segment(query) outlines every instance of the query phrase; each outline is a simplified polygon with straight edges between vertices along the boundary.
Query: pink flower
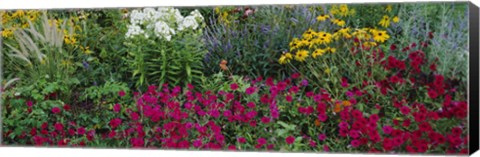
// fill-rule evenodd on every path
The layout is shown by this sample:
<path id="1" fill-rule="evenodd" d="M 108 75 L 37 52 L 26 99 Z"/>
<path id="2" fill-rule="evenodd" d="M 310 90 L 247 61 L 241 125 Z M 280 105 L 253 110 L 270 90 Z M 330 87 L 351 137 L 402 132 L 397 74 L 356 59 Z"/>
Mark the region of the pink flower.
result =
<path id="1" fill-rule="evenodd" d="M 248 102 L 247 105 L 247 107 L 252 108 L 252 109 L 256 107 L 255 103 L 253 102 Z"/>
<path id="2" fill-rule="evenodd" d="M 320 134 L 318 137 L 318 138 L 320 141 L 324 141 L 327 137 L 326 134 Z"/>
<path id="3" fill-rule="evenodd" d="M 119 118 L 115 118 L 111 120 L 109 124 L 113 129 L 119 126 L 122 122 L 123 121 Z"/>
<path id="4" fill-rule="evenodd" d="M 348 83 L 346 78 L 342 78 L 341 81 L 341 86 L 344 87 L 348 87 Z"/>
<path id="5" fill-rule="evenodd" d="M 351 143 L 352 147 L 356 148 L 356 147 L 360 146 L 360 141 L 358 140 L 352 140 Z"/>
<path id="6" fill-rule="evenodd" d="M 202 145 L 203 144 L 201 139 L 198 139 L 193 142 L 193 146 L 197 148 L 201 147 Z"/>
<path id="7" fill-rule="evenodd" d="M 234 145 L 230 145 L 229 147 L 228 145 L 228 150 L 236 150 L 236 146 Z"/>
<path id="8" fill-rule="evenodd" d="M 401 113 L 405 115 L 408 115 L 410 112 L 410 108 L 407 106 L 402 106 L 400 109 Z"/>
<path id="9" fill-rule="evenodd" d="M 323 147 L 323 149 L 325 152 L 329 152 L 330 149 L 329 149 L 328 145 L 325 144 Z"/>
<path id="10" fill-rule="evenodd" d="M 292 136 L 288 136 L 286 139 L 287 144 L 293 144 L 295 142 L 295 138 Z"/>
<path id="11" fill-rule="evenodd" d="M 317 145 L 317 143 L 315 141 L 311 140 L 310 139 L 309 145 L 312 147 L 316 147 Z"/>
<path id="12" fill-rule="evenodd" d="M 268 117 L 262 117 L 261 119 L 262 123 L 266 124 L 270 122 L 270 118 Z"/>
<path id="13" fill-rule="evenodd" d="M 230 85 L 231 90 L 236 90 L 240 87 L 235 83 L 234 83 Z"/>
<path id="14" fill-rule="evenodd" d="M 77 134 L 80 135 L 84 135 L 86 132 L 85 128 L 81 127 L 77 129 Z"/>
<path id="15" fill-rule="evenodd" d="M 384 126 L 382 130 L 383 130 L 384 134 L 388 135 L 392 133 L 393 129 L 391 126 Z"/>
<path id="16" fill-rule="evenodd" d="M 258 140 L 257 138 L 257 143 L 262 146 L 265 144 L 266 144 L 267 140 L 264 138 L 259 138 Z"/>
<path id="17" fill-rule="evenodd" d="M 250 95 L 254 93 L 256 90 L 256 88 L 254 87 L 250 87 L 246 89 L 246 94 Z"/>
<path id="18" fill-rule="evenodd" d="M 293 98 L 291 95 L 287 95 L 286 98 L 287 103 L 288 102 L 292 102 Z"/>
<path id="19" fill-rule="evenodd" d="M 64 127 L 63 124 L 62 124 L 58 122 L 55 124 L 54 125 L 55 130 L 60 131 L 58 132 L 62 132 Z"/>
<path id="20" fill-rule="evenodd" d="M 325 114 L 320 114 L 319 113 L 318 118 L 321 122 L 325 122 L 327 120 L 328 116 Z"/>
<path id="21" fill-rule="evenodd" d="M 70 105 L 66 104 L 63 106 L 63 108 L 65 111 L 69 111 L 70 109 Z"/>
<path id="22" fill-rule="evenodd" d="M 126 93 L 122 90 L 123 91 L 119 91 L 118 94 L 120 97 L 126 96 L 125 95 Z"/>
<path id="23" fill-rule="evenodd" d="M 119 104 L 115 104 L 113 107 L 114 112 L 118 113 L 118 111 L 119 113 L 121 109 L 121 105 Z"/>
<path id="24" fill-rule="evenodd" d="M 244 144 L 242 143 L 246 143 L 246 139 L 243 137 L 239 137 L 238 140 L 238 142 Z"/>
<path id="25" fill-rule="evenodd" d="M 33 106 L 33 102 L 31 101 L 27 101 L 27 103 L 26 103 L 28 107 L 32 107 Z"/>
<path id="26" fill-rule="evenodd" d="M 56 114 L 61 112 L 61 109 L 58 107 L 54 107 L 51 109 L 52 113 Z"/>

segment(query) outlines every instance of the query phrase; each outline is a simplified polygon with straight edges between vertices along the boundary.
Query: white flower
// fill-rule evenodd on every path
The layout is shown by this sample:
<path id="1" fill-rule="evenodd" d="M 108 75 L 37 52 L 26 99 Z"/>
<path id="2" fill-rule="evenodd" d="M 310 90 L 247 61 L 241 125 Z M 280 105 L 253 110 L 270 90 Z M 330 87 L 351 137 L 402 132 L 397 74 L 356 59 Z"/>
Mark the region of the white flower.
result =
<path id="1" fill-rule="evenodd" d="M 199 19 L 201 20 L 199 21 L 203 21 L 204 19 L 204 18 L 201 14 L 196 8 L 195 10 L 190 13 L 191 15 Z"/>
<path id="2" fill-rule="evenodd" d="M 178 30 L 183 30 L 187 28 L 192 28 L 193 30 L 197 29 L 198 25 L 197 20 L 196 21 L 195 16 L 187 16 L 187 17 L 183 19 L 183 20 L 179 25 Z"/>
<path id="3" fill-rule="evenodd" d="M 144 33 L 144 29 L 143 31 L 140 26 L 136 25 L 129 25 L 128 28 L 128 32 L 127 30 L 126 36 L 127 38 L 131 38 L 137 35 L 143 34 Z"/>
<path id="4" fill-rule="evenodd" d="M 155 23 L 155 26 L 154 31 L 156 36 L 158 37 L 162 37 L 166 39 L 168 40 L 166 41 L 170 41 L 171 37 L 171 36 L 175 34 L 175 30 L 171 29 L 168 24 L 162 21 L 159 21 Z"/>
<path id="5" fill-rule="evenodd" d="M 17 92 L 13 95 L 18 96 L 22 95 L 20 94 L 22 93 Z"/>

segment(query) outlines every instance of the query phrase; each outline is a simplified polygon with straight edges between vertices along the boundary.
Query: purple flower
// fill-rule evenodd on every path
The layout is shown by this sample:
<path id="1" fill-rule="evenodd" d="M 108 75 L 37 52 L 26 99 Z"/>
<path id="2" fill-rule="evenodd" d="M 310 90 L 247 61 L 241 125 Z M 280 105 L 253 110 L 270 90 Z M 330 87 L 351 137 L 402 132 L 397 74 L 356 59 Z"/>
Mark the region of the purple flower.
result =
<path id="1" fill-rule="evenodd" d="M 320 141 L 324 141 L 327 137 L 326 134 L 320 134 L 319 136 L 318 134 L 318 138 Z"/>
<path id="2" fill-rule="evenodd" d="M 384 126 L 382 130 L 383 130 L 384 134 L 388 135 L 392 133 L 393 129 L 391 126 Z"/>
<path id="3" fill-rule="evenodd" d="M 308 86 L 308 80 L 304 79 L 301 81 L 302 86 Z"/>

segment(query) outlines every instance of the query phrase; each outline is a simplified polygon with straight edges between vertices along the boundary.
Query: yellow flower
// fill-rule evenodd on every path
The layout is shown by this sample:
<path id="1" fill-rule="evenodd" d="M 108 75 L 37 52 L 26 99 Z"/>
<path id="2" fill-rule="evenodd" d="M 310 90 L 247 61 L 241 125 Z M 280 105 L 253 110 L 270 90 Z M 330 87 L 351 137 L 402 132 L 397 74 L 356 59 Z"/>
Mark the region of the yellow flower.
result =
<path id="1" fill-rule="evenodd" d="M 341 6 L 340 4 L 339 13 L 340 15 L 344 17 L 349 15 L 349 13 L 348 6 L 346 4 L 342 4 Z"/>
<path id="2" fill-rule="evenodd" d="M 293 38 L 291 42 L 289 43 L 290 51 L 294 50 L 295 49 L 299 48 L 299 39 L 297 38 Z"/>
<path id="3" fill-rule="evenodd" d="M 336 52 L 336 48 L 331 48 L 329 47 L 327 48 L 329 52 L 334 53 Z"/>
<path id="4" fill-rule="evenodd" d="M 282 54 L 280 58 L 279 57 L 279 62 L 280 64 L 284 64 L 289 63 L 293 56 L 292 57 L 291 53 L 287 52 L 287 53 Z"/>
<path id="5" fill-rule="evenodd" d="M 317 21 L 324 21 L 329 18 L 329 15 L 322 14 L 318 16 L 317 16 L 316 20 L 317 18 Z"/>
<path id="6" fill-rule="evenodd" d="M 373 42 L 365 42 L 362 44 L 366 47 L 373 47 L 377 46 L 377 43 Z"/>
<path id="7" fill-rule="evenodd" d="M 371 36 L 368 32 L 368 29 L 366 28 L 362 28 L 364 29 L 358 29 L 354 32 L 351 34 L 360 40 L 367 40 L 371 38 Z"/>
<path id="8" fill-rule="evenodd" d="M 398 18 L 400 17 L 396 16 L 391 20 L 395 23 L 398 23 L 400 19 Z"/>
<path id="9" fill-rule="evenodd" d="M 93 52 L 89 49 L 89 46 L 83 47 L 84 46 L 80 46 L 80 48 L 85 54 L 89 55 Z"/>
<path id="10" fill-rule="evenodd" d="M 330 74 L 331 73 L 331 69 L 329 68 L 325 69 L 324 71 L 326 74 Z"/>
<path id="11" fill-rule="evenodd" d="M 343 28 L 337 31 L 335 31 L 334 35 L 333 33 L 333 37 L 336 41 L 337 40 L 342 36 L 345 38 L 349 39 L 353 36 L 348 32 L 350 32 L 350 28 L 346 27 L 348 28 Z"/>
<path id="12" fill-rule="evenodd" d="M 335 18 L 332 22 L 337 25 L 341 27 L 342 27 L 346 24 L 344 20 L 336 19 Z"/>
<path id="13" fill-rule="evenodd" d="M 29 27 L 29 23 L 25 23 L 20 27 L 24 28 L 28 28 Z"/>
<path id="14" fill-rule="evenodd" d="M 1 32 L 2 37 L 7 38 L 8 38 L 12 36 L 13 36 L 14 29 L 13 31 L 10 27 L 9 29 L 5 29 L 2 31 Z"/>
<path id="15" fill-rule="evenodd" d="M 374 41 L 382 43 L 386 41 L 384 40 L 388 40 L 390 37 L 387 33 L 386 31 L 376 31 L 378 30 L 374 31 L 375 33 L 373 35 Z"/>
<path id="16" fill-rule="evenodd" d="M 392 5 L 387 5 L 385 9 L 385 11 L 390 12 L 392 11 Z"/>
<path id="17" fill-rule="evenodd" d="M 322 32 L 318 32 L 317 34 L 317 38 L 313 41 L 317 44 L 327 44 L 331 43 L 332 39 L 331 41 L 332 35 L 330 33 Z"/>
<path id="18" fill-rule="evenodd" d="M 390 18 L 386 15 L 384 15 L 382 19 L 379 23 L 379 25 L 383 26 L 384 27 L 388 27 L 390 24 Z"/>
<path id="19" fill-rule="evenodd" d="M 315 34 L 315 30 L 314 32 L 311 28 L 309 29 L 305 32 L 304 33 L 302 36 L 303 38 L 309 40 L 307 39 L 312 39 Z"/>
<path id="20" fill-rule="evenodd" d="M 305 60 L 308 56 L 309 52 L 306 50 L 301 50 L 297 52 L 295 56 L 295 58 L 296 60 L 301 62 L 305 61 Z"/>
<path id="21" fill-rule="evenodd" d="M 323 49 L 317 49 L 312 53 L 312 57 L 315 58 L 319 56 L 321 56 L 327 51 Z"/>
<path id="22" fill-rule="evenodd" d="M 13 19 L 14 18 L 19 18 L 25 16 L 25 12 L 22 10 L 18 10 L 11 15 Z"/>

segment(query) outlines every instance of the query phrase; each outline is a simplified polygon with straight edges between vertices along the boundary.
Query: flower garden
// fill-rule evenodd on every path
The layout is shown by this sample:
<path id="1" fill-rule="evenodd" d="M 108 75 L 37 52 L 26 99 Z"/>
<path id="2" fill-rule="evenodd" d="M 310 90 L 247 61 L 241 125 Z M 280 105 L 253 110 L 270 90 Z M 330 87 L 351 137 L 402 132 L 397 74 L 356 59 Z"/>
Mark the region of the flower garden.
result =
<path id="1" fill-rule="evenodd" d="M 14 10 L 1 12 L 2 59 L 2 145 L 27 146 L 211 150 L 250 151 L 314 152 L 468 154 L 468 105 L 467 101 L 468 23 L 467 3 L 459 3 L 345 4 L 237 6 L 183 8 L 168 7 L 90 10 Z"/>

